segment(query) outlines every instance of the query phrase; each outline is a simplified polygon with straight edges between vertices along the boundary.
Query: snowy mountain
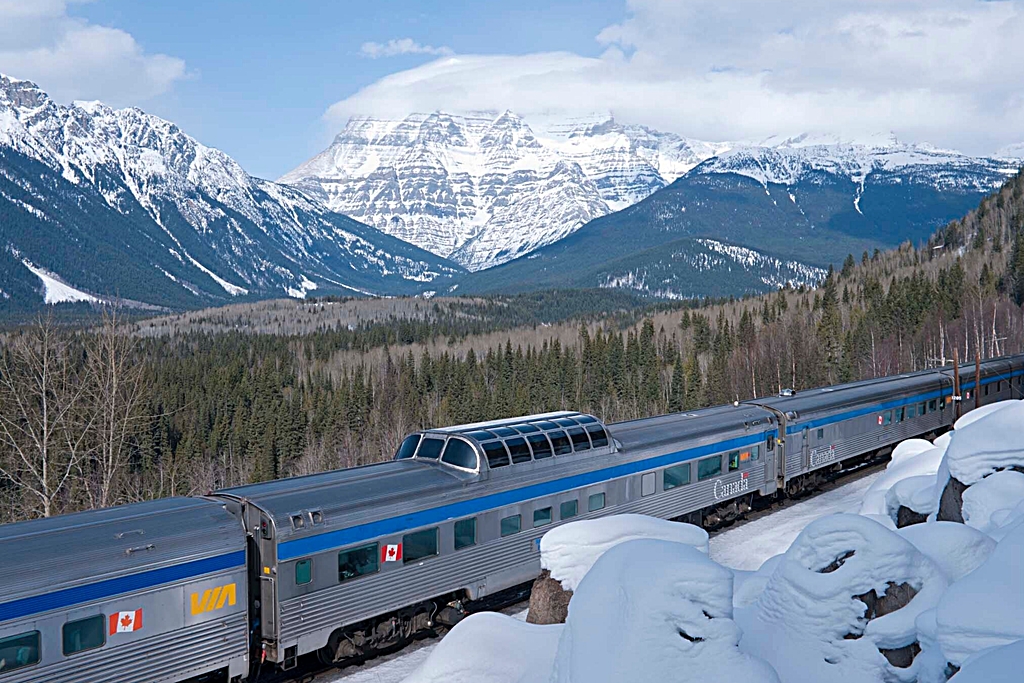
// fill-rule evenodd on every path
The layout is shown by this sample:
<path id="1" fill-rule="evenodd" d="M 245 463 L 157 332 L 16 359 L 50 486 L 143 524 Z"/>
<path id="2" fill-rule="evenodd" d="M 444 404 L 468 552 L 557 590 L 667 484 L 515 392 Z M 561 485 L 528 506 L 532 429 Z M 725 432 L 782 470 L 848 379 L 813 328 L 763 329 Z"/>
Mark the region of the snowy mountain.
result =
<path id="1" fill-rule="evenodd" d="M 353 118 L 325 151 L 281 178 L 280 182 L 292 184 L 338 211 L 439 255 L 452 258 L 470 270 L 478 270 L 506 262 L 566 236 L 588 221 L 637 202 L 712 155 L 719 148 L 637 126 L 621 126 L 608 116 L 555 122 L 539 135 L 521 118 L 509 111 L 456 116 L 441 112 L 411 115 L 401 120 Z"/>
<path id="2" fill-rule="evenodd" d="M 946 222 L 961 217 L 1016 170 L 1016 162 L 973 158 L 950 152 L 888 140 L 872 144 L 824 143 L 806 138 L 754 146 L 739 146 L 704 161 L 637 204 L 592 221 L 556 243 L 482 273 L 473 273 L 459 280 L 458 291 L 465 294 L 565 287 L 621 287 L 661 296 L 728 296 L 768 290 L 783 282 L 798 284 L 812 280 L 817 269 L 839 264 L 848 255 L 925 239 Z"/>
<path id="3" fill-rule="evenodd" d="M 114 110 L 96 102 L 59 106 L 34 84 L 0 75 L 0 217 L 0 287 L 8 293 L 19 289 L 24 294 L 54 288 L 31 268 L 44 272 L 55 282 L 85 295 L 116 295 L 133 300 L 164 305 L 203 305 L 240 296 L 303 296 L 314 290 L 320 293 L 408 293 L 430 288 L 462 270 L 457 266 L 333 212 L 295 189 L 249 176 L 232 158 L 193 139 L 172 123 L 135 109 Z"/>
<path id="4" fill-rule="evenodd" d="M 700 175 L 731 174 L 747 177 L 764 186 L 814 184 L 823 176 L 841 182 L 851 210 L 861 213 L 860 200 L 870 184 L 907 184 L 941 194 L 976 197 L 996 187 L 1016 165 L 1012 160 L 976 158 L 951 151 L 900 142 L 890 135 L 851 142 L 837 136 L 803 136 L 750 143 L 707 143 L 637 125 L 623 125 L 607 115 L 538 121 L 534 128 L 512 112 L 458 116 L 445 113 L 414 114 L 400 120 L 353 118 L 328 149 L 279 180 L 296 186 L 340 212 L 439 255 L 450 257 L 473 272 L 506 263 L 569 235 L 591 220 L 634 205 L 670 184 Z M 726 199 L 711 198 L 726 216 L 731 209 Z M 912 236 L 911 232 L 889 235 L 888 244 Z"/>

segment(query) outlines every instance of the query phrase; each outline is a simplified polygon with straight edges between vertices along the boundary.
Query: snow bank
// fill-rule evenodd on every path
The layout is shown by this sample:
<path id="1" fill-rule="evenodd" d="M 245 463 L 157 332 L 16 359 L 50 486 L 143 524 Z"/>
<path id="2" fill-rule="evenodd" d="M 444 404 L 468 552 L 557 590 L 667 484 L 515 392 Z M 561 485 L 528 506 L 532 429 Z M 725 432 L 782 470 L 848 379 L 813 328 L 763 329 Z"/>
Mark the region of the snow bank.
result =
<path id="1" fill-rule="evenodd" d="M 1013 400 L 983 407 L 966 415 L 959 420 L 946 450 L 946 459 L 950 475 L 967 486 L 977 483 L 986 476 L 1001 469 L 1008 469 L 1014 466 L 1024 466 L 1024 438 L 1020 438 L 1024 422 L 1024 401 Z M 965 423 L 967 417 L 974 418 Z"/>
<path id="2" fill-rule="evenodd" d="M 881 650 L 904 652 L 917 641 L 916 617 L 936 604 L 948 583 L 941 570 L 908 541 L 874 521 L 858 515 L 838 514 L 819 519 L 808 525 L 779 562 L 758 599 L 750 606 L 736 610 L 737 620 L 744 632 L 740 649 L 770 662 L 783 680 L 795 683 L 876 683 L 883 680 L 914 680 L 914 666 L 902 668 L 890 664 Z M 903 594 L 903 606 L 896 599 L 896 594 Z"/>
<path id="3" fill-rule="evenodd" d="M 891 520 L 898 520 L 899 507 L 904 507 L 915 512 L 926 516 L 936 512 L 938 497 L 935 492 L 936 478 L 934 474 L 907 477 L 896 482 L 885 494 L 886 517 Z"/>
<path id="4" fill-rule="evenodd" d="M 988 534 L 1006 523 L 1012 510 L 1024 500 L 1024 473 L 1007 470 L 992 474 L 966 489 L 963 494 L 962 514 L 966 524 Z"/>
<path id="5" fill-rule="evenodd" d="M 575 591 L 583 578 L 599 558 L 612 547 L 630 540 L 645 539 L 660 539 L 694 547 L 707 555 L 709 539 L 707 532 L 696 526 L 634 514 L 624 514 L 589 520 L 583 520 L 556 527 L 544 535 L 541 540 L 541 565 L 566 590 Z"/>
<path id="6" fill-rule="evenodd" d="M 885 472 L 874 482 L 865 495 L 860 513 L 866 515 L 881 515 L 892 516 L 887 505 L 887 493 L 900 482 L 909 478 L 928 477 L 927 482 L 933 482 L 942 460 L 944 450 L 920 439 L 912 439 L 899 444 L 894 450 L 894 459 L 889 463 Z M 925 480 L 917 479 L 919 485 L 925 483 Z M 904 448 L 904 443 L 910 445 Z"/>
<path id="7" fill-rule="evenodd" d="M 938 603 L 936 613 L 937 639 L 948 661 L 957 666 L 962 665 L 968 657 L 987 648 L 1004 646 L 1024 637 L 1024 524 L 1019 524 L 998 543 L 984 564 L 951 585 Z"/>
<path id="8" fill-rule="evenodd" d="M 586 683 L 635 681 L 676 682 L 735 681 L 745 683 L 775 683 L 780 679 L 765 662 L 739 652 L 740 631 L 733 619 L 732 572 L 716 563 L 691 544 L 647 539 L 622 542 L 603 553 L 576 588 L 558 647 L 551 683 Z"/>
<path id="9" fill-rule="evenodd" d="M 954 430 L 962 429 L 984 417 L 998 411 L 1022 402 L 1019 400 L 1006 400 L 988 404 L 985 404 L 978 408 L 969 411 L 956 420 L 953 427 Z"/>
<path id="10" fill-rule="evenodd" d="M 424 663 L 405 679 L 405 683 L 450 683 L 455 680 L 476 683 L 544 683 L 549 679 L 562 625 L 541 626 L 529 624 L 499 613 L 483 612 L 470 616 L 460 623 L 438 643 Z"/>
<path id="11" fill-rule="evenodd" d="M 966 525 L 952 522 L 934 522 L 912 525 L 901 529 L 897 532 L 937 565 L 950 582 L 958 580 L 984 563 L 988 558 L 996 546 L 995 541 L 985 534 Z"/>
<path id="12" fill-rule="evenodd" d="M 986 651 L 968 660 L 960 672 L 950 679 L 950 683 L 1019 683 L 1024 677 L 1022 666 L 1024 662 L 1024 640 L 1019 640 L 1008 645 Z"/>

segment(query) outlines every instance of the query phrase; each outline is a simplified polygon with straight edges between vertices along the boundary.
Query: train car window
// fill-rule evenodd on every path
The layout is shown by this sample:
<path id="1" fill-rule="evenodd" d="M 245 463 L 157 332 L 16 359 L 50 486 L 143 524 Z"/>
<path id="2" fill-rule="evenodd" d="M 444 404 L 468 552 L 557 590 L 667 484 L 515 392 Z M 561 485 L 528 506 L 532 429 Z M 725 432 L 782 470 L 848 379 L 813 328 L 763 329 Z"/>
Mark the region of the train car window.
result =
<path id="1" fill-rule="evenodd" d="M 521 515 L 514 515 L 502 519 L 500 523 L 500 533 L 501 537 L 504 537 L 516 534 L 521 530 Z"/>
<path id="2" fill-rule="evenodd" d="M 501 437 L 512 437 L 518 434 L 515 430 L 507 427 L 499 427 L 491 430 L 497 435 Z"/>
<path id="3" fill-rule="evenodd" d="M 546 421 L 541 421 L 539 422 L 533 423 L 541 429 L 546 430 L 551 430 L 558 429 L 558 425 L 552 422 Z"/>
<path id="4" fill-rule="evenodd" d="M 904 418 L 904 408 L 901 407 L 895 410 L 895 423 L 901 423 Z"/>
<path id="5" fill-rule="evenodd" d="M 760 445 L 756 446 L 752 446 L 749 453 L 749 461 L 757 461 L 759 458 Z M 741 461 L 745 460 L 746 453 L 741 453 Z"/>
<path id="6" fill-rule="evenodd" d="M 491 469 L 503 467 L 510 464 L 509 456 L 502 442 L 496 441 L 494 442 L 486 443 L 482 445 L 486 456 L 488 460 L 488 464 Z"/>
<path id="7" fill-rule="evenodd" d="M 916 417 L 916 404 L 912 404 L 907 407 L 907 420 L 912 419 Z"/>
<path id="8" fill-rule="evenodd" d="M 580 427 L 576 427 L 568 430 L 568 433 L 572 441 L 575 451 L 583 451 L 591 449 L 591 445 L 585 431 Z"/>
<path id="9" fill-rule="evenodd" d="M 990 385 L 991 384 L 986 384 L 984 385 L 985 389 L 984 393 L 986 397 L 987 396 L 989 395 Z"/>
<path id="10" fill-rule="evenodd" d="M 578 514 L 578 501 L 574 498 L 573 500 L 562 502 L 560 505 L 560 520 L 570 519 Z"/>
<path id="11" fill-rule="evenodd" d="M 379 544 L 371 544 L 340 552 L 338 556 L 338 574 L 340 582 L 366 575 L 376 573 L 379 569 L 379 561 L 380 557 Z"/>
<path id="12" fill-rule="evenodd" d="M 516 425 L 513 427 L 518 433 L 523 434 L 530 434 L 540 432 L 539 428 L 533 425 L 525 424 L 523 425 Z"/>
<path id="13" fill-rule="evenodd" d="M 883 425 L 887 426 L 892 424 L 892 410 L 884 412 L 884 420 Z"/>
<path id="14" fill-rule="evenodd" d="M 927 402 L 923 402 L 918 405 L 918 416 L 925 416 L 927 413 Z"/>
<path id="15" fill-rule="evenodd" d="M 431 438 L 424 438 L 416 454 L 417 458 L 436 460 L 440 454 L 444 443 L 443 439 Z"/>
<path id="16" fill-rule="evenodd" d="M 934 412 L 937 408 L 937 401 L 933 399 L 929 403 L 929 411 Z M 940 402 L 939 403 L 938 409 L 944 409 L 944 404 Z"/>
<path id="17" fill-rule="evenodd" d="M 476 452 L 468 443 L 458 438 L 453 438 L 448 441 L 443 454 L 441 458 L 441 462 L 458 467 L 473 470 L 477 469 L 478 465 L 478 460 Z"/>
<path id="18" fill-rule="evenodd" d="M 575 426 L 578 424 L 575 420 L 567 418 L 562 418 L 553 420 L 557 425 L 564 427 L 570 427 Z"/>
<path id="19" fill-rule="evenodd" d="M 773 451 L 775 447 L 775 435 L 768 435 L 766 442 L 766 451 Z"/>
<path id="20" fill-rule="evenodd" d="M 641 496 L 644 497 L 652 495 L 656 492 L 656 473 L 650 472 L 651 473 L 646 473 L 641 476 Z"/>
<path id="21" fill-rule="evenodd" d="M 297 562 L 295 566 L 295 583 L 298 585 L 302 585 L 309 584 L 312 579 L 312 559 L 305 559 Z"/>
<path id="22" fill-rule="evenodd" d="M 740 453 L 737 449 L 737 451 L 733 451 L 728 454 L 728 469 L 730 472 L 735 471 L 739 469 L 740 459 Z"/>
<path id="23" fill-rule="evenodd" d="M 402 554 L 403 564 L 408 564 L 429 557 L 438 555 L 438 530 L 436 527 L 402 535 Z"/>
<path id="24" fill-rule="evenodd" d="M 698 461 L 698 481 L 709 479 L 719 475 L 722 469 L 722 456 L 718 455 L 702 459 Z"/>
<path id="25" fill-rule="evenodd" d="M 548 434 L 556 456 L 572 453 L 572 445 L 567 435 L 562 431 L 555 431 Z"/>
<path id="26" fill-rule="evenodd" d="M 62 634 L 62 651 L 65 656 L 100 647 L 105 644 L 106 630 L 106 624 L 107 620 L 105 615 L 101 614 L 83 619 L 66 623 L 63 627 Z"/>
<path id="27" fill-rule="evenodd" d="M 591 425 L 586 428 L 594 448 L 600 448 L 608 445 L 608 438 L 607 433 L 600 425 Z"/>
<path id="28" fill-rule="evenodd" d="M 533 451 L 534 459 L 543 459 L 551 457 L 553 454 L 552 448 L 547 438 L 544 434 L 534 434 L 526 437 Z"/>
<path id="29" fill-rule="evenodd" d="M 691 468 L 689 463 L 683 464 L 667 468 L 663 473 L 663 490 L 669 490 L 690 483 Z"/>
<path id="30" fill-rule="evenodd" d="M 396 453 L 395 458 L 397 460 L 412 458 L 420 441 L 421 436 L 417 434 L 406 437 L 403 441 Z"/>
<path id="31" fill-rule="evenodd" d="M 551 523 L 553 516 L 553 511 L 551 507 L 546 507 L 546 508 L 535 510 L 533 513 L 533 526 L 537 527 L 549 524 Z"/>
<path id="32" fill-rule="evenodd" d="M 476 545 L 476 518 L 466 518 L 468 519 L 459 520 L 454 523 L 454 548 L 457 550 Z"/>
<path id="33" fill-rule="evenodd" d="M 478 441 L 483 441 L 492 439 L 497 438 L 497 435 L 489 431 L 483 430 L 477 430 L 473 431 L 469 431 L 466 435 Z"/>
<path id="34" fill-rule="evenodd" d="M 592 512 L 604 509 L 606 500 L 604 492 L 590 495 L 588 499 L 588 511 Z"/>
<path id="35" fill-rule="evenodd" d="M 32 631 L 25 633 L 0 639 L 0 674 L 38 664 L 40 660 L 40 631 Z"/>
<path id="36" fill-rule="evenodd" d="M 531 451 L 525 440 L 520 437 L 511 439 L 508 439 L 505 443 L 511 455 L 513 464 L 517 464 L 531 461 Z"/>
<path id="37" fill-rule="evenodd" d="M 816 438 L 821 441 L 824 437 L 824 429 L 822 428 L 818 428 L 820 429 L 817 429 Z"/>
<path id="38" fill-rule="evenodd" d="M 588 424 L 595 423 L 598 421 L 592 416 L 586 415 L 576 416 L 575 420 L 581 424 Z"/>

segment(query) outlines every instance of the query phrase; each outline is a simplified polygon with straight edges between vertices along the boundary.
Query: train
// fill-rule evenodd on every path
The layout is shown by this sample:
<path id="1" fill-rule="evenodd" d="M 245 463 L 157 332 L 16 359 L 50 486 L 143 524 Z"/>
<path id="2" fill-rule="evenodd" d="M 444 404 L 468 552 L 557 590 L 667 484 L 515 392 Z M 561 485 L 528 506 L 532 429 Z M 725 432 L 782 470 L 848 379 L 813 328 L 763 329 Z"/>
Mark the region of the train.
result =
<path id="1" fill-rule="evenodd" d="M 539 540 L 549 528 L 569 521 L 632 512 L 713 527 L 735 520 L 756 505 L 812 489 L 837 472 L 887 455 L 897 442 L 913 437 L 934 437 L 949 429 L 959 414 L 978 405 L 1024 397 L 1024 355 L 987 360 L 955 371 L 950 366 L 612 424 L 581 412 L 563 411 L 426 430 L 407 436 L 390 462 L 221 490 L 203 496 L 169 498 L 0 526 L 0 683 L 137 681 L 149 683 L 195 680 L 254 681 L 265 672 L 286 672 L 314 655 L 329 665 L 365 658 L 418 637 L 442 633 L 468 614 L 522 600 L 540 571 Z"/>

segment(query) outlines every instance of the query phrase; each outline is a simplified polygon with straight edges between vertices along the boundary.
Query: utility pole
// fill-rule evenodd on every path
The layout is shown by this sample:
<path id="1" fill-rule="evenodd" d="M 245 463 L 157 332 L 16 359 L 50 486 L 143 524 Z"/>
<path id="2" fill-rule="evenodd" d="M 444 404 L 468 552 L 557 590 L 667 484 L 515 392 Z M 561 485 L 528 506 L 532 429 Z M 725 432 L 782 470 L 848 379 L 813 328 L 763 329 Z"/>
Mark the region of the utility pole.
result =
<path id="1" fill-rule="evenodd" d="M 953 352 L 953 367 L 954 371 L 953 375 L 954 387 L 953 395 L 954 413 L 954 423 L 960 416 L 961 392 L 960 385 L 959 366 L 958 347 L 954 345 Z"/>
<path id="2" fill-rule="evenodd" d="M 980 349 L 976 349 L 975 385 L 975 409 L 981 406 L 981 382 L 980 361 L 981 363 Z"/>

